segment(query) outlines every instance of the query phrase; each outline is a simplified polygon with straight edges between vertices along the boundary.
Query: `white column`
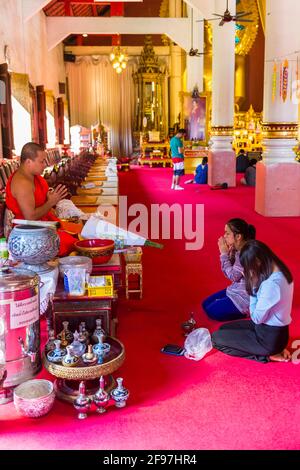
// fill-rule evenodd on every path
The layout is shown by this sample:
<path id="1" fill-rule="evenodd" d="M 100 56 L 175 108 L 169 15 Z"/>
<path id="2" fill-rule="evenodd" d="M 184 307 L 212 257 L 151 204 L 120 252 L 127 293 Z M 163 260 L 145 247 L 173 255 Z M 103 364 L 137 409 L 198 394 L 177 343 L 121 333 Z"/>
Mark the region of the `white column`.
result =
<path id="1" fill-rule="evenodd" d="M 226 23 L 222 26 L 219 26 L 219 21 L 213 21 L 213 54 L 212 79 L 212 149 L 232 150 L 231 142 L 233 137 L 234 111 L 235 53 L 235 22 Z M 215 0 L 215 7 L 214 11 L 219 12 L 224 10 L 224 0 Z M 235 0 L 229 0 L 229 9 L 232 15 L 236 12 L 236 4 Z"/>
<path id="2" fill-rule="evenodd" d="M 181 106 L 180 93 L 182 90 L 182 49 L 178 46 L 174 46 L 172 43 L 170 46 L 171 59 L 170 76 L 170 126 L 173 126 L 178 120 L 178 116 L 181 111 Z"/>
<path id="3" fill-rule="evenodd" d="M 226 23 L 222 26 L 219 25 L 219 21 L 213 21 L 213 55 L 212 78 L 212 115 L 211 138 L 211 146 L 209 154 L 209 162 L 208 183 L 212 186 L 225 183 L 230 187 L 236 186 L 236 162 L 235 153 L 232 148 L 234 117 L 235 48 L 235 22 Z M 221 12 L 224 10 L 224 0 L 215 0 L 214 11 Z M 233 16 L 236 11 L 236 0 L 229 0 L 229 10 Z"/>
<path id="4" fill-rule="evenodd" d="M 187 91 L 192 92 L 195 86 L 197 85 L 199 92 L 203 92 L 203 55 L 199 57 L 190 57 L 187 53 Z M 193 39 L 191 35 L 191 45 L 195 49 L 202 53 L 204 48 L 204 21 L 199 22 L 198 20 L 202 20 L 204 17 L 197 9 L 193 9 L 193 28 L 191 24 L 191 34 L 193 30 Z M 188 12 L 190 19 L 191 19 L 192 10 L 189 7 Z"/>
<path id="5" fill-rule="evenodd" d="M 264 148 L 263 161 L 256 165 L 256 179 L 255 208 L 258 213 L 269 217 L 300 216 L 300 165 L 295 160 L 295 155 L 293 148 L 297 145 L 298 129 L 298 101 L 296 95 L 291 99 L 291 69 L 295 72 L 297 55 L 293 53 L 300 50 L 299 20 L 300 14 L 300 0 L 267 0 L 266 4 L 265 53 L 264 106 L 262 131 Z M 279 93 L 280 84 L 279 75 L 277 81 L 277 92 L 274 100 L 272 96 L 272 83 L 273 67 L 276 58 L 278 66 L 287 59 L 289 63 L 289 73 L 287 95 L 285 103 Z"/>
<path id="6" fill-rule="evenodd" d="M 266 32 L 265 51 L 265 66 L 263 128 L 265 152 L 264 153 L 264 162 L 268 164 L 284 162 L 288 161 L 293 162 L 295 158 L 295 154 L 293 148 L 297 145 L 298 103 L 295 95 L 291 101 L 290 92 L 290 75 L 293 70 L 295 80 L 296 61 L 299 54 L 290 54 L 300 49 L 299 21 L 300 13 L 300 4 L 299 0 L 267 0 Z M 277 80 L 277 94 L 274 102 L 272 98 L 272 79 L 274 63 L 274 59 L 277 59 L 277 67 L 280 68 L 280 65 L 286 58 L 289 62 L 289 73 L 287 98 L 285 102 L 279 97 L 279 87 L 280 85 L 279 74 Z M 278 123 L 284 124 L 279 127 Z"/>

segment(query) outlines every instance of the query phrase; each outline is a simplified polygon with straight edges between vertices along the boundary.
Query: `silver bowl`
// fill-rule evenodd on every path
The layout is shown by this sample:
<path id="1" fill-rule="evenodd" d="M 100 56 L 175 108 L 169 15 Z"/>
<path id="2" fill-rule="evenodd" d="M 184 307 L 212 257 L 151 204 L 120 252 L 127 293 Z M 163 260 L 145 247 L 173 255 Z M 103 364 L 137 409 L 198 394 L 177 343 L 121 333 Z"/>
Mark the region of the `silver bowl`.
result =
<path id="1" fill-rule="evenodd" d="M 30 266 L 34 266 L 32 270 L 36 272 L 48 270 L 50 266 L 45 263 L 54 258 L 58 254 L 60 243 L 59 237 L 55 229 L 50 227 L 42 227 L 27 225 L 18 225 L 13 228 L 8 240 L 8 247 L 10 252 L 15 260 L 20 261 L 26 264 L 28 270 Z"/>
<path id="2" fill-rule="evenodd" d="M 27 417 L 34 418 L 43 416 L 49 412 L 53 405 L 55 397 L 54 387 L 52 382 L 44 379 L 33 379 L 23 383 L 14 389 L 14 404 L 18 412 Z"/>

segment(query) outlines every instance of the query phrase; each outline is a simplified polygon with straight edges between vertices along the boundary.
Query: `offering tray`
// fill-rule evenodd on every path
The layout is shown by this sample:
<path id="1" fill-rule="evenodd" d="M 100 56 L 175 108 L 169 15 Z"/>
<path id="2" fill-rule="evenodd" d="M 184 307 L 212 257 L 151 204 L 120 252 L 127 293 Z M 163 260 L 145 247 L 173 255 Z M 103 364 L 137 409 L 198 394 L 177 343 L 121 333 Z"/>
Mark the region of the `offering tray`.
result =
<path id="1" fill-rule="evenodd" d="M 111 374 L 117 370 L 123 363 L 125 359 L 125 350 L 123 344 L 115 338 L 107 337 L 105 341 L 110 344 L 111 348 L 110 352 L 104 357 L 102 364 L 88 365 L 84 364 L 82 360 L 75 367 L 68 367 L 50 362 L 43 351 L 42 359 L 45 369 L 52 375 L 56 377 L 55 386 L 56 396 L 60 399 L 73 403 L 78 394 L 79 384 L 80 381 L 86 381 L 86 393 L 90 396 L 94 395 L 99 387 L 99 379 L 101 375 L 106 376 L 106 391 L 110 391 L 115 386 L 115 382 Z"/>

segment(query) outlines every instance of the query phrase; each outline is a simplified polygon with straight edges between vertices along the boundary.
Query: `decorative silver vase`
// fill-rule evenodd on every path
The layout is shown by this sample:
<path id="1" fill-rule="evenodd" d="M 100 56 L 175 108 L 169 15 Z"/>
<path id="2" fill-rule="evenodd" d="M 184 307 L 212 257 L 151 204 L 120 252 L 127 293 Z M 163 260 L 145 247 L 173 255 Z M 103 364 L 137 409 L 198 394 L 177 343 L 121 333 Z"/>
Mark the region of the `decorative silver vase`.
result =
<path id="1" fill-rule="evenodd" d="M 117 378 L 116 380 L 118 385 L 111 393 L 111 397 L 115 402 L 115 406 L 119 408 L 125 407 L 126 406 L 126 402 L 129 396 L 129 392 L 123 385 L 123 378 Z"/>
<path id="2" fill-rule="evenodd" d="M 82 344 L 88 345 L 89 343 L 89 333 L 86 329 L 85 323 L 86 322 L 82 321 L 79 326 L 79 339 L 78 337 L 79 342 L 84 343 Z"/>
<path id="3" fill-rule="evenodd" d="M 74 333 L 74 340 L 71 344 L 70 346 L 72 347 L 73 354 L 79 357 L 83 355 L 84 354 L 86 349 L 86 345 L 85 344 L 80 342 L 78 338 L 79 338 L 79 334 L 76 330 Z"/>
<path id="4" fill-rule="evenodd" d="M 72 355 L 72 349 L 71 345 L 66 347 L 67 353 L 62 359 L 62 365 L 66 367 L 73 367 L 77 365 L 79 361 L 79 357 Z"/>
<path id="5" fill-rule="evenodd" d="M 63 361 L 62 360 L 67 353 L 68 352 L 64 349 L 61 349 L 61 342 L 60 340 L 56 340 L 54 341 L 55 347 L 55 349 L 47 353 L 47 359 L 51 362 L 58 364 L 59 364 Z"/>
<path id="6" fill-rule="evenodd" d="M 97 336 L 99 343 L 93 346 L 93 352 L 99 356 L 106 356 L 110 351 L 111 347 L 109 343 L 105 343 L 103 342 L 105 337 L 103 334 L 99 334 L 101 335 Z"/>
<path id="7" fill-rule="evenodd" d="M 86 394 L 85 383 L 86 382 L 82 381 L 79 386 L 79 396 L 75 399 L 73 404 L 75 409 L 79 412 L 78 415 L 78 419 L 83 419 L 87 418 L 87 413 L 90 409 L 91 405 L 91 400 Z"/>
<path id="8" fill-rule="evenodd" d="M 42 227 L 27 225 L 18 225 L 13 228 L 8 240 L 8 247 L 9 251 L 15 260 L 23 262 L 23 267 L 31 270 L 37 273 L 42 273 L 54 269 L 46 263 L 55 257 L 59 251 L 60 241 L 59 237 L 55 229 L 50 227 Z"/>
<path id="9" fill-rule="evenodd" d="M 88 345 L 88 351 L 84 354 L 82 356 L 82 361 L 87 365 L 93 365 L 97 363 L 98 358 L 96 354 L 92 351 L 92 344 Z"/>
<path id="10" fill-rule="evenodd" d="M 55 334 L 53 329 L 50 329 L 48 335 L 48 340 L 45 346 L 45 352 L 47 353 L 55 349 L 55 343 L 56 339 Z"/>
<path id="11" fill-rule="evenodd" d="M 104 339 L 105 339 L 106 333 L 104 329 L 102 327 L 102 319 L 100 318 L 98 319 L 96 319 L 96 327 L 93 333 L 92 338 L 92 339 L 94 343 L 98 343 L 99 341 L 99 335 L 104 335 Z"/>
<path id="12" fill-rule="evenodd" d="M 100 386 L 98 390 L 94 396 L 93 395 L 93 400 L 97 408 L 97 413 L 102 414 L 106 412 L 106 408 L 108 404 L 110 398 L 108 393 L 105 390 L 105 383 L 104 378 L 105 377 L 101 376 L 99 382 Z"/>
<path id="13" fill-rule="evenodd" d="M 73 333 L 69 330 L 68 325 L 69 327 L 69 323 L 68 321 L 64 321 L 62 322 L 63 328 L 63 330 L 58 334 L 57 338 L 61 340 L 62 338 L 62 334 L 64 331 L 64 336 L 66 341 L 70 344 L 73 342 L 74 337 Z"/>

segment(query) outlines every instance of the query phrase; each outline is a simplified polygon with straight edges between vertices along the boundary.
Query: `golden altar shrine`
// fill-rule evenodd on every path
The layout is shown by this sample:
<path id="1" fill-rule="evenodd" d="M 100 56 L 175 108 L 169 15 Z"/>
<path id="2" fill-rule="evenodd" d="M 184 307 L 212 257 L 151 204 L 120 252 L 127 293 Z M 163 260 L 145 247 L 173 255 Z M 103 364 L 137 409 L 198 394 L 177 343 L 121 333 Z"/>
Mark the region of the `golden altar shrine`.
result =
<path id="1" fill-rule="evenodd" d="M 155 131 L 159 132 L 161 136 L 165 136 L 167 131 L 166 127 L 166 73 L 167 69 L 155 54 L 152 42 L 152 35 L 146 35 L 144 47 L 141 54 L 136 72 L 133 73 L 133 78 L 136 90 L 136 108 L 134 124 L 134 132 L 141 132 L 145 133 L 149 131 Z"/>
<path id="2" fill-rule="evenodd" d="M 138 160 L 140 165 L 148 164 L 151 168 L 153 164 L 160 164 L 164 167 L 172 164 L 172 160 L 169 155 L 169 142 L 167 141 L 165 142 L 143 142 L 141 146 L 141 155 Z"/>

